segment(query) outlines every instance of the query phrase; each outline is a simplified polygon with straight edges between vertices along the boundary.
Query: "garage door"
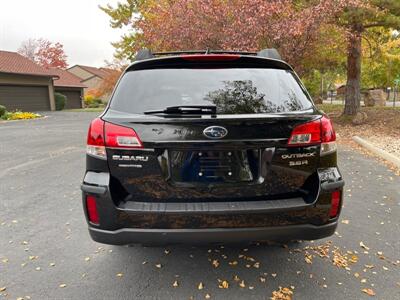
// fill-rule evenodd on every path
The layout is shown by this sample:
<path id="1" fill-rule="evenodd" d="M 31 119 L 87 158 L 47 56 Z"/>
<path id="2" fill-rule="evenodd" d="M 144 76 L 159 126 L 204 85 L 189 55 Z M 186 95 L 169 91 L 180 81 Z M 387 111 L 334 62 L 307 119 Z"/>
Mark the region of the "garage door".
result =
<path id="1" fill-rule="evenodd" d="M 72 91 L 60 90 L 56 89 L 56 92 L 60 93 L 66 96 L 67 98 L 67 103 L 65 109 L 71 109 L 82 108 L 81 94 L 80 91 Z"/>
<path id="2" fill-rule="evenodd" d="M 50 110 L 49 92 L 47 86 L 28 86 L 0 85 L 0 104 L 6 107 L 10 111 L 16 110 L 27 111 L 46 111 Z"/>

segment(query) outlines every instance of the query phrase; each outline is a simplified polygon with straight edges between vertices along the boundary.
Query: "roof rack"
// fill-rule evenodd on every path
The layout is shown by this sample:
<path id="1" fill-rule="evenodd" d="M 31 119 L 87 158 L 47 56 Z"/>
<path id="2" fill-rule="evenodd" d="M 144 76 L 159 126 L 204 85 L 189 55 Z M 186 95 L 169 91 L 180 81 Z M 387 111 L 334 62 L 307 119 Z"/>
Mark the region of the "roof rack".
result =
<path id="1" fill-rule="evenodd" d="M 231 51 L 205 49 L 207 50 L 191 50 L 183 51 L 161 52 L 153 52 L 148 49 L 142 49 L 138 51 L 135 57 L 136 61 L 154 58 L 157 56 L 162 56 L 192 54 L 227 54 L 246 55 L 250 55 L 262 57 L 266 58 L 282 60 L 281 56 L 277 50 L 273 48 L 268 49 L 264 49 L 258 52 Z"/>

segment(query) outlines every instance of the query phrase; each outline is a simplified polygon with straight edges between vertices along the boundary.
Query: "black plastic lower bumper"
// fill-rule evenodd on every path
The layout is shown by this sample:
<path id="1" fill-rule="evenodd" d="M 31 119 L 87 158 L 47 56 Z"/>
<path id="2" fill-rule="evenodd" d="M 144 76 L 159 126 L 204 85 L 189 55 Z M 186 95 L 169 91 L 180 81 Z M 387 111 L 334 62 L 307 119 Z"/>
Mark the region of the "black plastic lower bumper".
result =
<path id="1" fill-rule="evenodd" d="M 286 240 L 311 240 L 318 239 L 330 236 L 334 233 L 337 226 L 337 222 L 331 223 L 319 226 L 308 224 L 285 226 L 245 228 L 223 228 L 201 229 L 141 229 L 125 228 L 113 231 L 102 230 L 97 228 L 89 227 L 90 234 L 93 240 L 101 243 L 117 245 L 138 244 L 155 244 L 159 245 L 178 244 L 199 244 L 222 243 L 241 243 L 261 241 Z"/>

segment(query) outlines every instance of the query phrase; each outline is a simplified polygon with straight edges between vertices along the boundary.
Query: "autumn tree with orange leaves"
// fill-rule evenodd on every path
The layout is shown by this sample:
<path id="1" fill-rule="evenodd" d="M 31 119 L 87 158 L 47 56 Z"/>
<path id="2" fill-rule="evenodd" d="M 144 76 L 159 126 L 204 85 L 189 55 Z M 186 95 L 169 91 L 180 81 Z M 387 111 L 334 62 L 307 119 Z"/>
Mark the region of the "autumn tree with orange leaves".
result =
<path id="1" fill-rule="evenodd" d="M 18 50 L 18 53 L 30 59 L 36 63 L 46 68 L 56 68 L 65 69 L 68 67 L 67 60 L 67 56 L 64 50 L 63 46 L 60 42 L 53 43 L 45 39 L 30 39 L 23 42 Z"/>
<path id="2" fill-rule="evenodd" d="M 352 115 L 356 114 L 360 106 L 361 40 L 366 30 L 373 27 L 396 28 L 400 27 L 400 0 L 233 0 L 229 1 L 221 0 L 126 0 L 114 7 L 110 5 L 100 8 L 111 17 L 111 26 L 116 28 L 127 27 L 131 29 L 128 34 L 124 35 L 120 42 L 114 43 L 118 57 L 131 58 L 138 49 L 145 47 L 158 51 L 197 49 L 216 49 L 254 51 L 264 48 L 277 48 L 285 60 L 292 64 L 301 75 L 309 71 L 303 62 L 313 57 L 316 46 L 321 47 L 320 41 L 321 31 L 328 25 L 343 32 L 343 44 L 347 44 L 347 85 L 345 114 Z"/>

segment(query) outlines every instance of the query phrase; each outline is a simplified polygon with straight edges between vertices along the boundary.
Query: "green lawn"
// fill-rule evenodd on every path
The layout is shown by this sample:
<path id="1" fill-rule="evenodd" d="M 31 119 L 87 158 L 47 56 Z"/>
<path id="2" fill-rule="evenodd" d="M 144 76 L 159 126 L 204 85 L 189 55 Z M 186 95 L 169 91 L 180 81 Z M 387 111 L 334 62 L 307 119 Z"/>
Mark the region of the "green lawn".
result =
<path id="1" fill-rule="evenodd" d="M 100 112 L 104 111 L 105 108 L 103 107 L 99 107 L 101 108 L 89 108 L 73 109 L 67 109 L 63 111 L 70 112 Z"/>

